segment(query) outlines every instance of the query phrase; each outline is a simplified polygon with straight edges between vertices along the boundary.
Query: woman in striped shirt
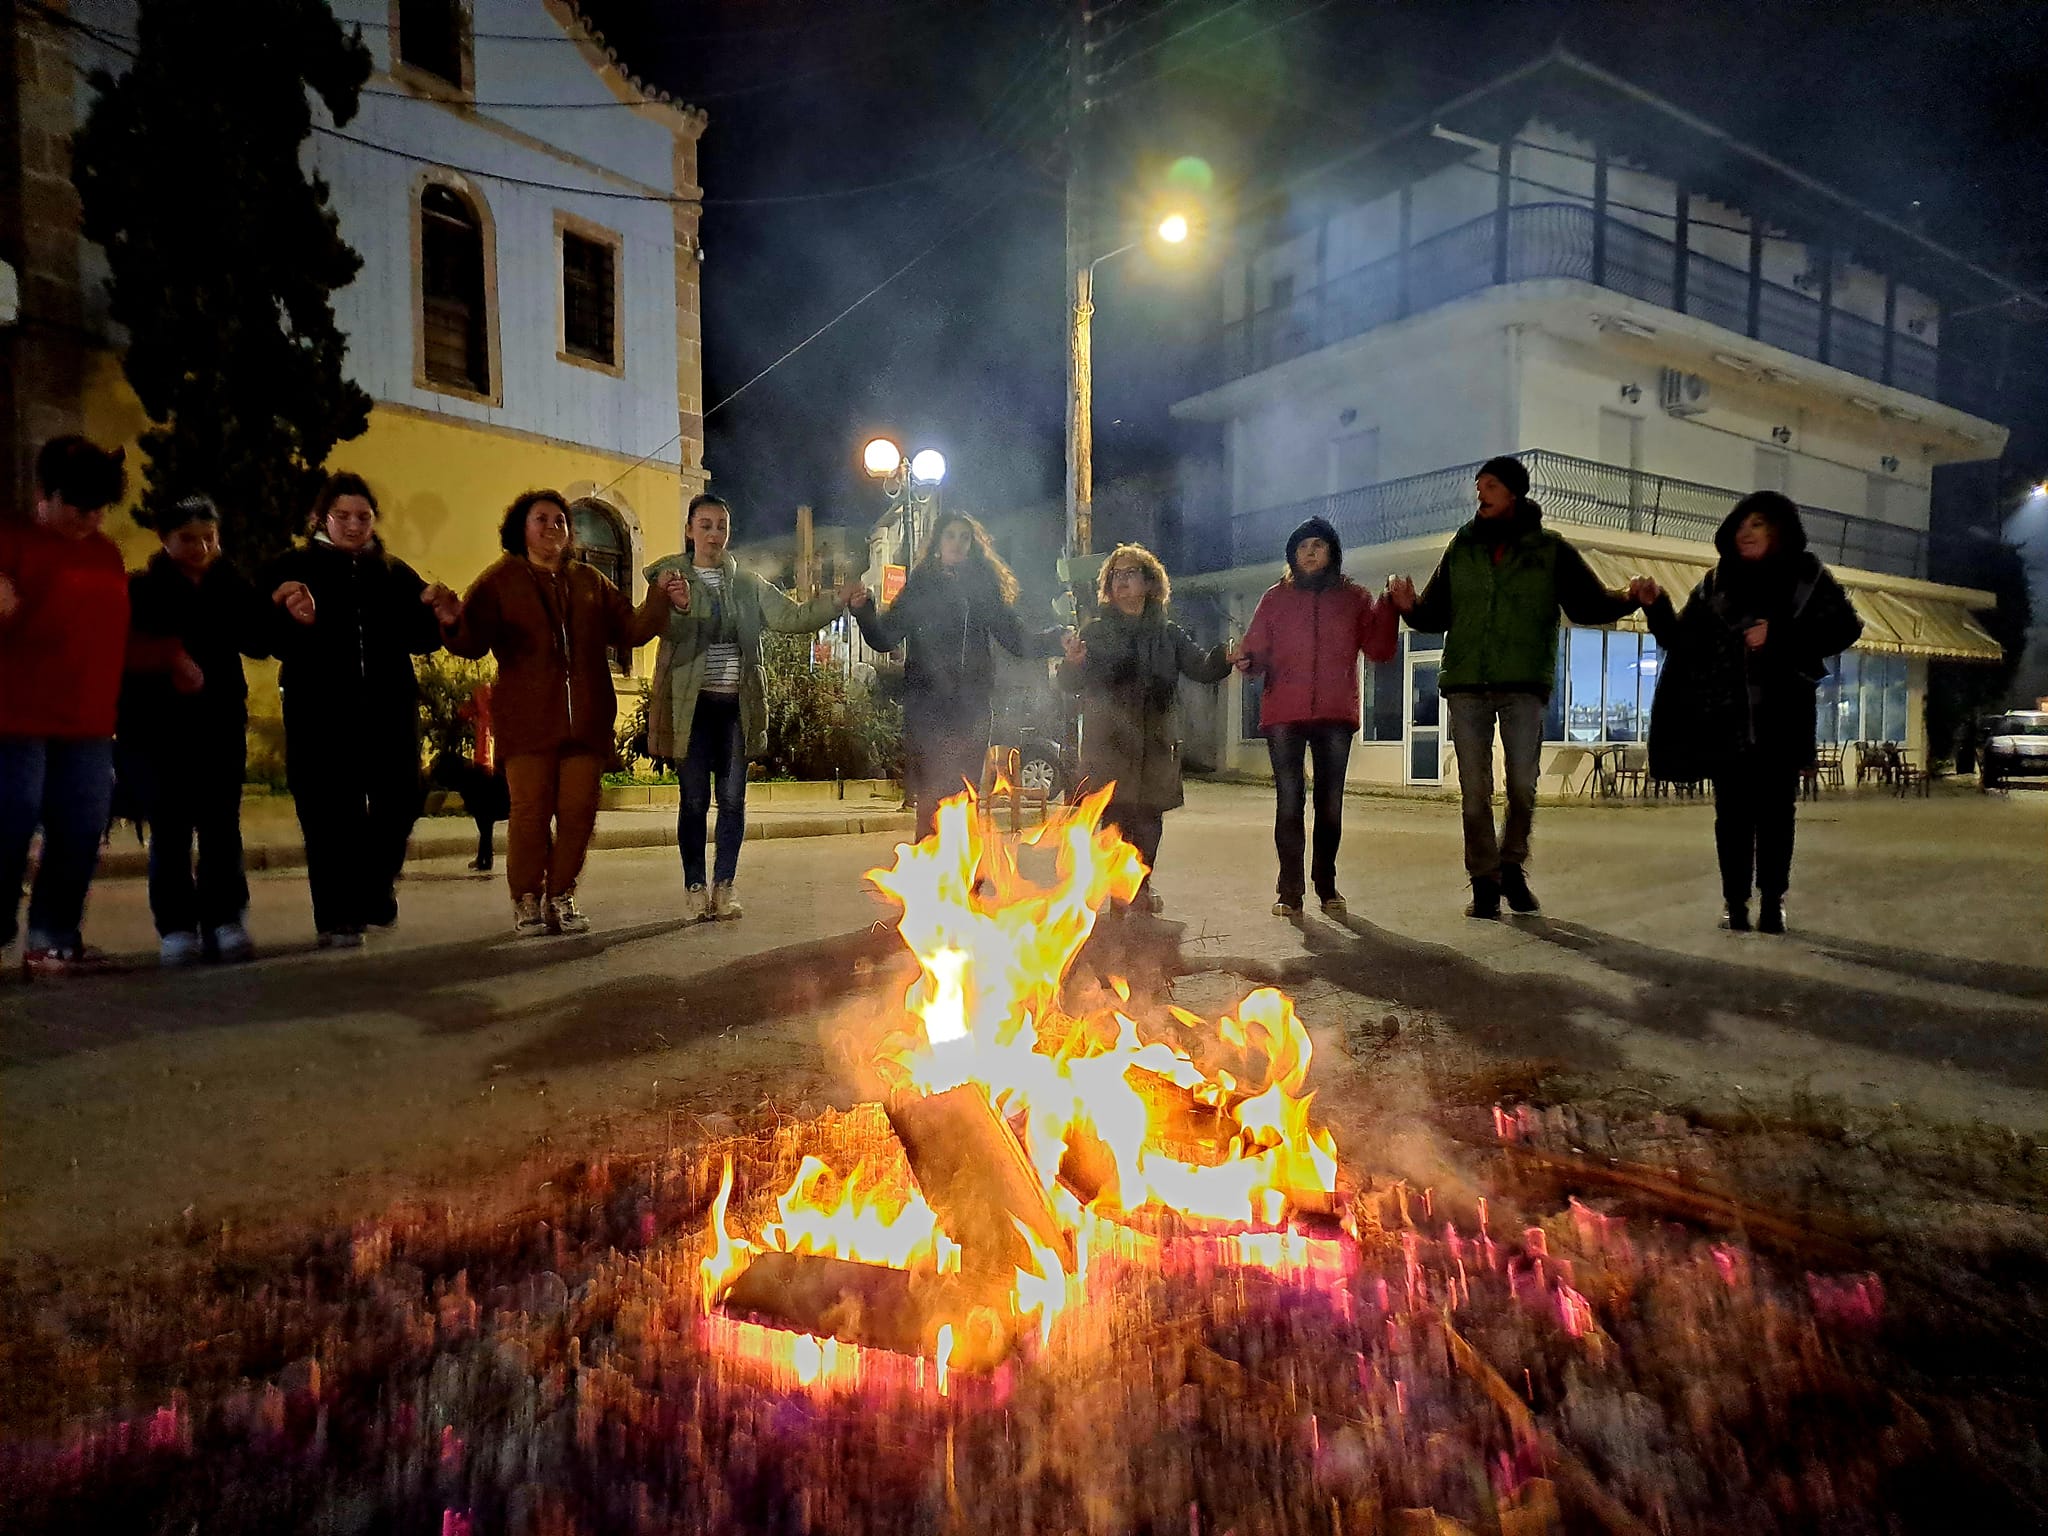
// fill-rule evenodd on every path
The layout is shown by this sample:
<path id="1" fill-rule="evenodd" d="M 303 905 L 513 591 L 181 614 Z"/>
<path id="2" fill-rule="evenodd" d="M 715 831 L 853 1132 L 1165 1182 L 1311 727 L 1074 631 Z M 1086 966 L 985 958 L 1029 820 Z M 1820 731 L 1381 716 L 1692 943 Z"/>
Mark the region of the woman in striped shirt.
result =
<path id="1" fill-rule="evenodd" d="M 664 558 L 646 569 L 647 579 L 667 592 L 675 607 L 660 646 L 649 697 L 648 755 L 677 761 L 681 788 L 678 834 L 687 890 L 686 915 L 692 920 L 739 918 L 743 913 L 734 891 L 744 824 L 747 761 L 766 753 L 767 733 L 761 638 L 765 631 L 813 634 L 844 612 L 850 598 L 866 590 L 858 581 L 800 604 L 758 575 L 740 570 L 729 554 L 730 510 L 723 500 L 706 492 L 692 499 L 687 519 L 688 553 Z M 707 890 L 705 849 L 714 787 L 718 812 L 715 849 Z"/>

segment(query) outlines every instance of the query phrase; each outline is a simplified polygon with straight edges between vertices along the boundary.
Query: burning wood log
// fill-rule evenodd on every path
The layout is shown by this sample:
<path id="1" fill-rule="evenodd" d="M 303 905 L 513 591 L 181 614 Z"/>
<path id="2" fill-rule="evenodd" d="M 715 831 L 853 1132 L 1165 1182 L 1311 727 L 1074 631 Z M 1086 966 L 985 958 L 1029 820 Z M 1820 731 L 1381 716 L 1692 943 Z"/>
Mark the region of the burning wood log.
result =
<path id="1" fill-rule="evenodd" d="M 951 1367 L 965 1371 L 990 1370 L 1009 1354 L 1015 1339 L 1003 1308 L 989 1305 L 958 1276 L 938 1276 L 829 1256 L 772 1251 L 760 1253 L 732 1285 L 722 1303 L 725 1310 L 778 1323 L 796 1331 L 902 1354 L 931 1354 L 941 1325 L 953 1327 Z"/>
<path id="2" fill-rule="evenodd" d="M 934 1095 L 900 1092 L 888 1103 L 888 1115 L 921 1190 L 947 1234 L 961 1247 L 963 1273 L 974 1279 L 998 1278 L 1006 1287 L 1014 1271 L 1038 1272 L 1028 1234 L 1072 1273 L 1076 1261 L 1071 1239 L 1058 1223 L 1046 1193 L 1014 1132 L 995 1112 L 982 1088 L 970 1083 Z"/>

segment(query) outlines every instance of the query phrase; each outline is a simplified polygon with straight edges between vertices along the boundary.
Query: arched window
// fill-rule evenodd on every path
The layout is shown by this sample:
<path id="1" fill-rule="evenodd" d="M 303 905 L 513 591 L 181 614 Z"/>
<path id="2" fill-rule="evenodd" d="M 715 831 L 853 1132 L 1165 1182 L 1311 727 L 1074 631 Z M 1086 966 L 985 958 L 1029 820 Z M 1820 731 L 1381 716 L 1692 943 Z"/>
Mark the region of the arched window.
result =
<path id="1" fill-rule="evenodd" d="M 573 556 L 595 568 L 623 592 L 631 595 L 630 542 L 618 515 L 605 503 L 589 498 L 577 500 L 572 509 Z M 631 652 L 620 647 L 612 652 L 613 669 L 623 674 L 630 671 Z"/>
<path id="2" fill-rule="evenodd" d="M 482 216 L 466 196 L 445 184 L 431 181 L 421 189 L 419 202 L 422 365 L 426 382 L 482 395 L 492 393 L 485 234 Z"/>

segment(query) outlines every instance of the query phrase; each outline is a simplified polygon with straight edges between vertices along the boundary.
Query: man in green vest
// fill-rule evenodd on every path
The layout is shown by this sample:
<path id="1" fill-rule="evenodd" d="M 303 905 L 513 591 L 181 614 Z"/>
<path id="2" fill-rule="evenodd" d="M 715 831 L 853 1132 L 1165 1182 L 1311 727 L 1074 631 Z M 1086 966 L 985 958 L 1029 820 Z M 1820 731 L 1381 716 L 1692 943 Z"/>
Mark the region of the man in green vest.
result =
<path id="1" fill-rule="evenodd" d="M 1577 625 L 1607 625 L 1639 608 L 1640 577 L 1625 594 L 1605 590 L 1576 548 L 1541 524 L 1541 508 L 1527 497 L 1530 475 L 1520 460 L 1502 455 L 1486 462 L 1476 474 L 1477 516 L 1455 534 L 1419 598 L 1407 577 L 1392 583 L 1390 597 L 1412 630 L 1446 634 L 1439 675 L 1457 758 L 1463 809 L 1465 862 L 1473 893 L 1468 916 L 1498 919 L 1502 895 L 1516 913 L 1536 913 L 1540 907 L 1526 879 L 1545 707 L 1554 683 L 1560 613 Z M 1493 741 L 1497 724 L 1506 766 L 1507 814 L 1497 836 L 1493 816 Z"/>

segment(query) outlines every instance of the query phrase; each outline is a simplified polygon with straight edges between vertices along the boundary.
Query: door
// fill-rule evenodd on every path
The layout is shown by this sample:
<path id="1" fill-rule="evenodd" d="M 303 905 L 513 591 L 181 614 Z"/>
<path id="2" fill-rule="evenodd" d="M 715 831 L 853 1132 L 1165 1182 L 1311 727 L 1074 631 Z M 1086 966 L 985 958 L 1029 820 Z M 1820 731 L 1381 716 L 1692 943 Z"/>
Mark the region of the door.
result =
<path id="1" fill-rule="evenodd" d="M 1442 783 L 1443 731 L 1442 704 L 1438 688 L 1441 653 L 1441 637 L 1411 633 L 1407 637 L 1406 679 L 1408 734 L 1405 783 L 1417 785 L 1434 785 Z"/>
<path id="2" fill-rule="evenodd" d="M 1626 518 L 1625 526 L 1631 531 L 1637 531 L 1641 501 L 1641 419 L 1628 413 L 1603 407 L 1599 413 L 1599 457 L 1602 462 L 1626 472 L 1621 478 L 1621 500 Z"/>

